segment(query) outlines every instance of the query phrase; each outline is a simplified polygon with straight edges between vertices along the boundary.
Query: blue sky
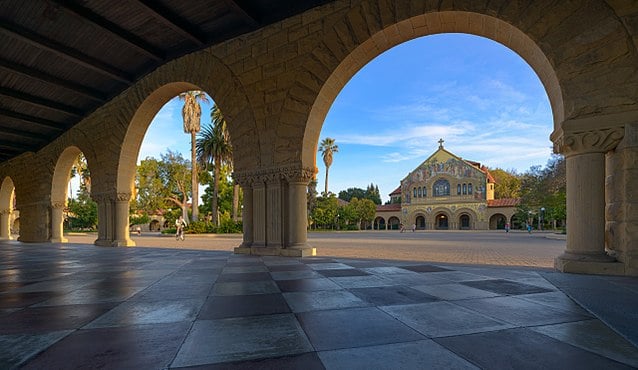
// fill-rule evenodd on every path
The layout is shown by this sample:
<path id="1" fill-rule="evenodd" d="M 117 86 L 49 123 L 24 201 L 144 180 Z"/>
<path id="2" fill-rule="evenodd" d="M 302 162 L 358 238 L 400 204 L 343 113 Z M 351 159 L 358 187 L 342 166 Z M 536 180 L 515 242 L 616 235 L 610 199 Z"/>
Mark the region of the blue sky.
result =
<path id="1" fill-rule="evenodd" d="M 491 40 L 465 34 L 443 34 L 419 38 L 390 49 L 363 67 L 341 91 L 328 113 L 319 138 L 335 138 L 339 150 L 330 169 L 329 190 L 335 193 L 350 187 L 364 188 L 372 182 L 378 185 L 383 199 L 399 185 L 401 179 L 437 149 L 439 139 L 443 137 L 445 148 L 460 157 L 480 162 L 488 166 L 525 171 L 534 165 L 545 165 L 551 154 L 550 134 L 553 128 L 551 108 L 543 86 L 530 66 L 511 50 Z M 167 135 L 176 132 L 181 133 L 181 103 L 176 98 L 164 106 L 148 129 L 138 158 L 157 157 L 168 148 L 181 152 L 188 159 L 190 155 L 189 134 Z M 317 158 L 319 191 L 323 190 L 325 168 L 319 152 Z M 202 125 L 209 122 L 209 106 L 203 106 Z"/>

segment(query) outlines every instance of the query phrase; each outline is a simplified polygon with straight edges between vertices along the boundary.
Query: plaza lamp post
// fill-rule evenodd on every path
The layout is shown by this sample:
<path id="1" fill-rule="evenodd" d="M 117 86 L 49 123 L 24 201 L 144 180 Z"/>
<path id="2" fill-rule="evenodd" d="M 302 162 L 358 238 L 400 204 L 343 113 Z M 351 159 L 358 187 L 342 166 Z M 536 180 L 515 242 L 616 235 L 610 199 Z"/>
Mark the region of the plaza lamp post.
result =
<path id="1" fill-rule="evenodd" d="M 543 207 L 540 208 L 539 221 L 539 230 L 542 230 L 542 223 L 544 216 L 545 208 Z"/>
<path id="2" fill-rule="evenodd" d="M 532 212 L 530 209 L 528 212 L 528 225 L 530 225 L 531 227 L 533 220 L 532 216 Z"/>

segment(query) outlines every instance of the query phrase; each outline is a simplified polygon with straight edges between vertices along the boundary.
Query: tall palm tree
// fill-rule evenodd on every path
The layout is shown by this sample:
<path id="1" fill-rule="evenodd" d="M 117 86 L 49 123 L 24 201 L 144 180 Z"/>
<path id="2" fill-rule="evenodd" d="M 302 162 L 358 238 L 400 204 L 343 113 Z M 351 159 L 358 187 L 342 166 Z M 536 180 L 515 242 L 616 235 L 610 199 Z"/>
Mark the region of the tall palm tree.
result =
<path id="1" fill-rule="evenodd" d="M 185 133 L 190 133 L 191 137 L 191 161 L 192 207 L 192 221 L 198 221 L 198 202 L 199 198 L 198 189 L 197 168 L 196 161 L 196 135 L 200 130 L 201 107 L 199 102 L 209 102 L 208 98 L 205 92 L 197 90 L 193 90 L 179 94 L 179 99 L 184 101 L 184 104 L 182 108 L 183 128 Z"/>
<path id="2" fill-rule="evenodd" d="M 198 162 L 206 166 L 213 165 L 214 173 L 214 177 L 213 181 L 214 187 L 212 203 L 212 220 L 214 224 L 218 223 L 217 211 L 218 207 L 219 181 L 221 168 L 224 164 L 228 165 L 232 165 L 232 149 L 226 123 L 221 112 L 215 103 L 211 110 L 211 124 L 203 128 L 196 142 Z"/>
<path id="3" fill-rule="evenodd" d="M 329 168 L 333 162 L 333 154 L 339 151 L 338 145 L 335 144 L 335 139 L 329 138 L 329 137 L 323 139 L 320 144 L 319 150 L 322 154 L 323 160 L 326 167 L 325 186 L 325 194 L 328 195 L 328 178 Z"/>

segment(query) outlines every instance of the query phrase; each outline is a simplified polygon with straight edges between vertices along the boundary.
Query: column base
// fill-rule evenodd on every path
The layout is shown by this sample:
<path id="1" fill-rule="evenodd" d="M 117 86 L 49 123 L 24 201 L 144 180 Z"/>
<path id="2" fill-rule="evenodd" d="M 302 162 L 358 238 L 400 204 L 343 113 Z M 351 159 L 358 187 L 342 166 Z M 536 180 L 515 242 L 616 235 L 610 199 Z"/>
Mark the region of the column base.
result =
<path id="1" fill-rule="evenodd" d="M 69 239 L 62 237 L 58 238 L 53 238 L 49 241 L 52 243 L 67 243 Z"/>
<path id="2" fill-rule="evenodd" d="M 302 248 L 293 248 L 271 247 L 258 247 L 252 246 L 248 247 L 241 246 L 234 248 L 234 254 L 241 254 L 263 256 L 272 256 L 295 257 L 303 257 L 316 256 L 316 248 L 307 246 Z"/>
<path id="3" fill-rule="evenodd" d="M 616 259 L 603 253 L 592 255 L 582 255 L 567 253 L 567 252 L 555 258 L 554 265 L 555 269 L 562 272 L 569 273 L 585 274 L 606 275 L 625 275 L 625 264 L 617 261 Z"/>
<path id="4" fill-rule="evenodd" d="M 124 240 L 110 240 L 99 239 L 95 240 L 94 245 L 98 246 L 107 247 L 129 247 L 136 246 L 135 242 L 130 239 Z"/>

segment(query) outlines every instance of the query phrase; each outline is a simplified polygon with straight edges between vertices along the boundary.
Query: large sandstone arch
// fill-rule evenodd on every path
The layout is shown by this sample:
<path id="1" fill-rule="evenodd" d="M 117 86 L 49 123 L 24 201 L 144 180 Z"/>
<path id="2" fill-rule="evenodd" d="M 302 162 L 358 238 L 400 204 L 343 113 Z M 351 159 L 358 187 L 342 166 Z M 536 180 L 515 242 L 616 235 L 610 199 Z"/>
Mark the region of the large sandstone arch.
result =
<path id="1" fill-rule="evenodd" d="M 12 179 L 7 176 L 3 180 L 0 186 L 0 240 L 8 240 L 12 239 L 11 232 L 11 214 L 13 211 L 14 192 L 15 188 Z"/>
<path id="2" fill-rule="evenodd" d="M 52 178 L 51 189 L 51 242 L 65 242 L 69 241 L 63 235 L 63 211 L 67 204 L 68 193 L 67 190 L 71 175 L 70 171 L 75 161 L 82 152 L 78 147 L 72 146 L 68 146 L 60 155 L 56 163 Z"/>

